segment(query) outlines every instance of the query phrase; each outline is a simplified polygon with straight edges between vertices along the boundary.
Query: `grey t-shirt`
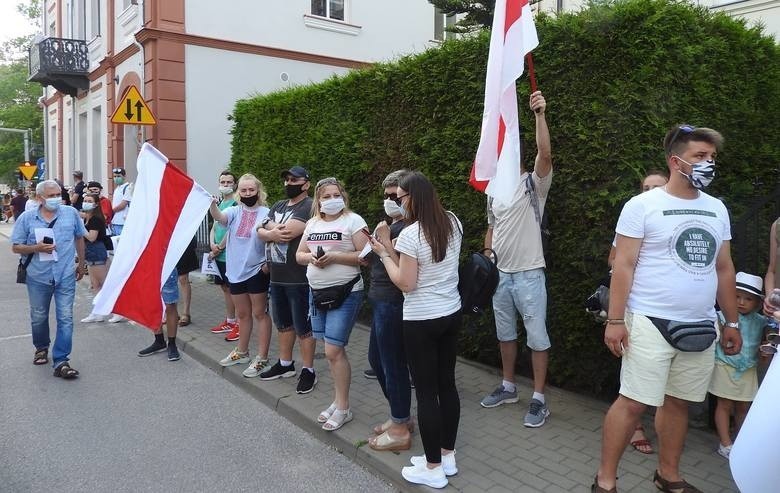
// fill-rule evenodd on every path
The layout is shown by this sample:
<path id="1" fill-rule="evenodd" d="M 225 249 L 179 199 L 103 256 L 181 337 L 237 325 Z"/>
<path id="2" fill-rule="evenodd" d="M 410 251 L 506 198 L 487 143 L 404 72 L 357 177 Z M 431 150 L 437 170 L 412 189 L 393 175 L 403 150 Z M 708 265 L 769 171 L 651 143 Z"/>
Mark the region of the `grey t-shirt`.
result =
<path id="1" fill-rule="evenodd" d="M 377 300 L 390 302 L 403 303 L 403 293 L 393 284 L 388 275 L 385 267 L 377 255 L 372 253 L 371 256 L 371 273 L 370 278 L 371 282 L 368 293 L 368 298 L 372 300 Z M 397 238 L 401 231 L 405 225 L 404 221 L 398 221 L 389 226 L 391 240 Z"/>

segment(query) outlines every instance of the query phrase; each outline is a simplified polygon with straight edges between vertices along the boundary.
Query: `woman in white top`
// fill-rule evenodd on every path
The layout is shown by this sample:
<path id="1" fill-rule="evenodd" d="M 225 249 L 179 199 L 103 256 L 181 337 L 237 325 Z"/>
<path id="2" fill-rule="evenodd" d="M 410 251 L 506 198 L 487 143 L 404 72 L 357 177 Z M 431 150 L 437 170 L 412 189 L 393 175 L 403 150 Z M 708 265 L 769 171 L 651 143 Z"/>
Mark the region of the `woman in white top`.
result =
<path id="1" fill-rule="evenodd" d="M 408 481 L 441 489 L 448 484 L 446 476 L 457 473 L 454 452 L 460 414 L 460 402 L 454 375 L 457 350 L 457 337 L 461 320 L 461 299 L 457 288 L 459 255 L 462 239 L 462 228 L 457 218 L 443 208 L 431 183 L 421 172 L 410 172 L 399 179 L 396 203 L 402 207 L 407 226 L 400 233 L 393 248 L 371 238 L 372 249 L 381 257 L 391 281 L 404 293 L 403 326 L 405 348 L 418 402 L 418 421 L 425 455 L 410 458 L 413 466 L 402 468 L 402 476 Z"/>
<path id="2" fill-rule="evenodd" d="M 220 211 L 215 198 L 210 207 L 211 216 L 227 229 L 226 258 L 226 276 L 229 280 L 231 297 L 234 303 L 239 325 L 239 333 L 238 346 L 226 357 L 220 361 L 220 365 L 225 367 L 250 362 L 248 346 L 253 326 L 253 318 L 257 323 L 260 331 L 258 339 L 258 354 L 242 374 L 247 377 L 257 377 L 268 364 L 268 355 L 271 333 L 271 321 L 267 311 L 267 295 L 270 279 L 265 254 L 265 244 L 255 232 L 270 211 L 266 204 L 267 195 L 261 182 L 253 174 L 245 174 L 239 178 L 237 189 L 240 201 L 236 206 Z"/>
<path id="3" fill-rule="evenodd" d="M 296 256 L 297 263 L 307 266 L 307 277 L 312 293 L 310 297 L 310 317 L 313 337 L 325 341 L 325 350 L 334 384 L 334 402 L 318 416 L 317 421 L 323 423 L 322 428 L 327 431 L 334 431 L 353 419 L 349 404 L 349 391 L 351 376 L 351 368 L 345 350 L 363 298 L 363 283 L 360 272 L 358 255 L 366 244 L 368 236 L 367 225 L 363 218 L 348 209 L 348 198 L 343 186 L 336 178 L 326 178 L 316 183 L 312 217 L 307 223 Z M 321 290 L 339 291 L 339 286 L 343 286 L 343 302 L 336 308 L 317 308 L 315 292 Z"/>

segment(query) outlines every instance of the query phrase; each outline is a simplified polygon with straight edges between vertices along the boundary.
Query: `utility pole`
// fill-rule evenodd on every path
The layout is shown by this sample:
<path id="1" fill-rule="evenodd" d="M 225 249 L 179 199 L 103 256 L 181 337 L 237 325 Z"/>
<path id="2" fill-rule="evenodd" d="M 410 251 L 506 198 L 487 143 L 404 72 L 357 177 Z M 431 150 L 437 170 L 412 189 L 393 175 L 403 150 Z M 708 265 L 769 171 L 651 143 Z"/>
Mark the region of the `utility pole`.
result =
<path id="1" fill-rule="evenodd" d="M 10 132 L 15 133 L 22 133 L 24 136 L 24 146 L 25 162 L 30 162 L 30 142 L 32 133 L 32 129 L 23 129 L 1 128 L 0 126 L 0 131 Z"/>

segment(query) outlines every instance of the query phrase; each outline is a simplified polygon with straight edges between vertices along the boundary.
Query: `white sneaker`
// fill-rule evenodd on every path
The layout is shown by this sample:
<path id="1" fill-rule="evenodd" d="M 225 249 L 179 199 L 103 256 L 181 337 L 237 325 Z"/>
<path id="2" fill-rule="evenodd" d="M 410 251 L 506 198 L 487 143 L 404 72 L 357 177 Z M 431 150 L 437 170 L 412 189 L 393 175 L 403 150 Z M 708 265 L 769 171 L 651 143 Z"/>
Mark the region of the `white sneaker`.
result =
<path id="1" fill-rule="evenodd" d="M 260 373 L 264 371 L 269 367 L 269 363 L 268 359 L 264 359 L 259 355 L 254 358 L 250 364 L 242 373 L 243 376 L 247 378 L 253 378 L 259 376 Z"/>
<path id="2" fill-rule="evenodd" d="M 117 323 L 126 321 L 127 319 L 122 316 L 117 314 L 113 314 L 108 320 L 109 323 Z"/>
<path id="3" fill-rule="evenodd" d="M 224 367 L 229 367 L 238 364 L 244 364 L 250 362 L 249 352 L 243 353 L 239 353 L 236 348 L 230 352 L 228 356 L 219 361 L 219 364 Z"/>
<path id="4" fill-rule="evenodd" d="M 81 323 L 85 323 L 104 322 L 106 317 L 90 313 L 90 315 L 85 318 L 81 320 Z"/>
<path id="5" fill-rule="evenodd" d="M 445 488 L 448 484 L 448 480 L 441 465 L 433 469 L 429 469 L 426 465 L 414 465 L 409 467 L 403 467 L 401 473 L 403 478 L 412 483 L 421 484 L 434 488 Z"/>
<path id="6" fill-rule="evenodd" d="M 731 450 L 732 449 L 732 445 L 725 446 L 721 444 L 719 444 L 719 446 L 717 450 L 717 453 L 721 456 L 727 459 L 729 459 Z"/>
<path id="7" fill-rule="evenodd" d="M 441 465 L 446 476 L 452 476 L 457 475 L 458 471 L 455 459 L 455 450 L 450 454 L 446 455 L 442 455 L 442 460 Z M 427 466 L 427 460 L 425 455 L 418 456 L 411 456 L 410 461 L 413 465 L 425 467 Z"/>

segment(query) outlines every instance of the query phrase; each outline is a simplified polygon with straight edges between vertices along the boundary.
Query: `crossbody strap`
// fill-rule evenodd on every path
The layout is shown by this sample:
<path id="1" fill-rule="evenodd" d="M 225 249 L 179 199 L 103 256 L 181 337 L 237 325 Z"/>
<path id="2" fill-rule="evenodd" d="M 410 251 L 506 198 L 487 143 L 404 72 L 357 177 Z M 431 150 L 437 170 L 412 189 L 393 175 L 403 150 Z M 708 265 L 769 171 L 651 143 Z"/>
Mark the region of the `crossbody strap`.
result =
<path id="1" fill-rule="evenodd" d="M 26 269 L 28 267 L 32 260 L 33 254 L 28 254 L 27 258 L 23 263 L 24 268 Z M 59 216 L 54 218 L 47 226 L 47 228 L 52 228 L 57 221 L 59 217 Z"/>
<path id="2" fill-rule="evenodd" d="M 527 187 L 531 196 L 531 202 L 535 215 L 537 223 L 541 226 L 542 218 L 541 220 L 540 208 L 537 194 L 536 193 L 535 185 L 532 176 L 532 172 L 529 172 L 526 179 Z"/>

